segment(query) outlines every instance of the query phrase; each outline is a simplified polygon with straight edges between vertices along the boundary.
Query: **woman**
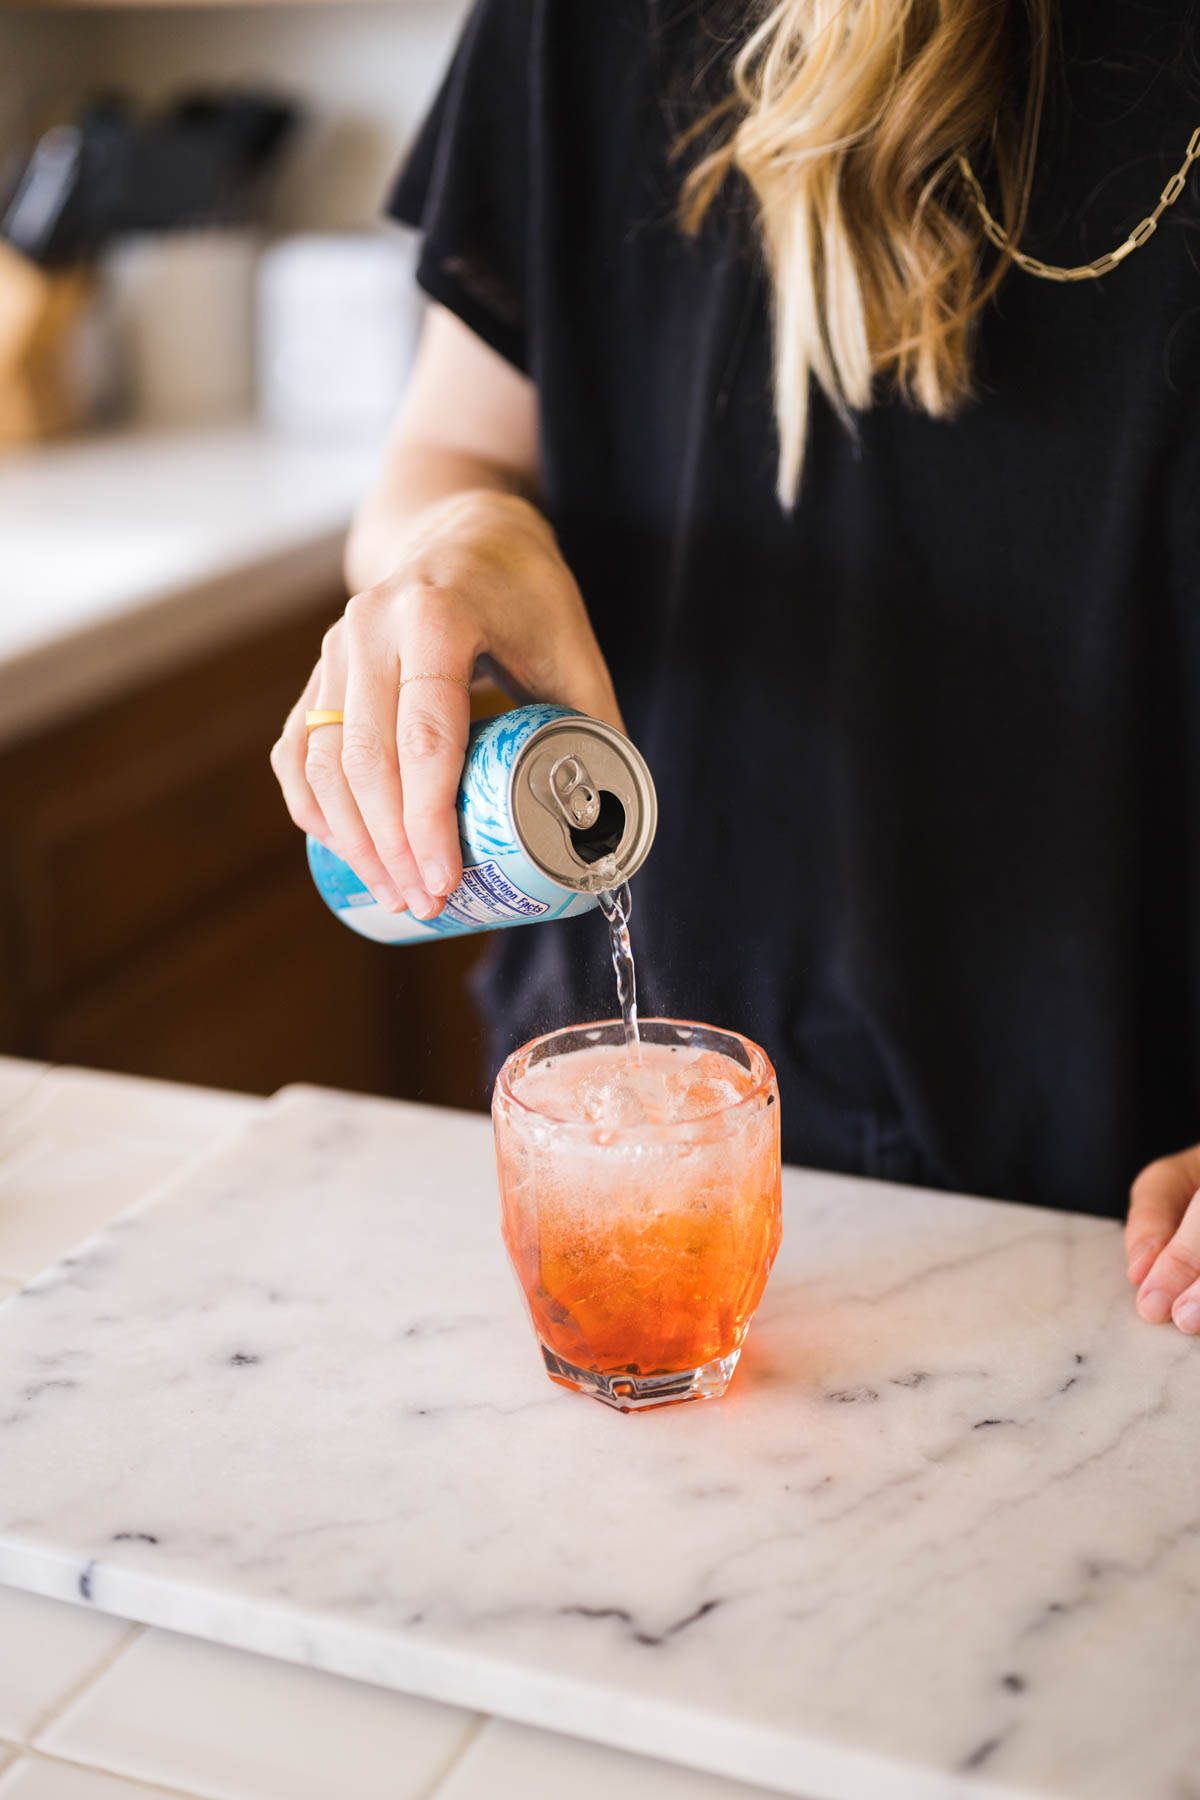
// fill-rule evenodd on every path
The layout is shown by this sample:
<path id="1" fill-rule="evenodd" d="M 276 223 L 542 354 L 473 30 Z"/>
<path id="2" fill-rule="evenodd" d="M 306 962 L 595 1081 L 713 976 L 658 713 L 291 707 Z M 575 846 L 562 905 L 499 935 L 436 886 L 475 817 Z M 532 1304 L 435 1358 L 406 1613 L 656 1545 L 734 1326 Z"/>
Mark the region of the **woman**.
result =
<path id="1" fill-rule="evenodd" d="M 550 698 L 624 725 L 648 757 L 660 792 L 660 837 L 634 888 L 643 1010 L 705 1018 L 757 1036 L 777 1063 L 791 1161 L 1118 1216 L 1133 1192 L 1126 1247 L 1143 1317 L 1200 1328 L 1200 837 L 1200 177 L 1200 96 L 1187 11 L 1170 1 L 971 0 L 782 0 L 766 12 L 680 0 L 478 0 L 443 88 L 391 199 L 391 212 L 424 232 L 419 279 L 434 302 L 401 420 L 348 544 L 351 598 L 272 756 L 294 820 L 345 855 L 385 904 L 431 917 L 460 874 L 452 810 L 475 668 L 493 666 L 515 696 Z M 601 932 L 587 919 L 498 938 L 484 989 L 497 1053 L 550 1024 L 613 1010 Z M 1167 187 L 1160 223 L 1112 260 Z M 345 722 L 304 732 L 312 708 L 344 711 Z"/>

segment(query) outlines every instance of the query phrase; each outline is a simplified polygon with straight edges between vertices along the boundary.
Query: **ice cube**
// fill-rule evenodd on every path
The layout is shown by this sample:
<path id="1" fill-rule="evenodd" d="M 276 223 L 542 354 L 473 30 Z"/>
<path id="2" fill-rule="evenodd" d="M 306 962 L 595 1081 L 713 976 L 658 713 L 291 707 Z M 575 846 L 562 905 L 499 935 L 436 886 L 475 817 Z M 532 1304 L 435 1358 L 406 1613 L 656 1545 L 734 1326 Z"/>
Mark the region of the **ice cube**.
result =
<path id="1" fill-rule="evenodd" d="M 516 1085 L 517 1095 L 537 1113 L 549 1118 L 578 1121 L 614 1131 L 674 1121 L 685 1121 L 725 1111 L 748 1091 L 752 1077 L 739 1064 L 719 1052 L 644 1043 L 632 1053 L 622 1045 L 608 1044 L 560 1055 L 532 1068 Z"/>
<path id="2" fill-rule="evenodd" d="M 646 1123 L 650 1116 L 642 1098 L 632 1083 L 607 1074 L 587 1076 L 576 1089 L 576 1096 L 585 1116 L 590 1122 L 610 1128 L 632 1127 Z"/>
<path id="3" fill-rule="evenodd" d="M 685 1118 L 696 1118 L 719 1112 L 736 1104 L 741 1095 L 734 1082 L 701 1077 L 688 1084 L 683 1094 L 680 1115 Z"/>
<path id="4" fill-rule="evenodd" d="M 716 1051 L 705 1051 L 677 1069 L 672 1086 L 672 1117 L 685 1120 L 700 1118 L 720 1112 L 735 1105 L 749 1089 L 750 1076 L 728 1057 Z"/>

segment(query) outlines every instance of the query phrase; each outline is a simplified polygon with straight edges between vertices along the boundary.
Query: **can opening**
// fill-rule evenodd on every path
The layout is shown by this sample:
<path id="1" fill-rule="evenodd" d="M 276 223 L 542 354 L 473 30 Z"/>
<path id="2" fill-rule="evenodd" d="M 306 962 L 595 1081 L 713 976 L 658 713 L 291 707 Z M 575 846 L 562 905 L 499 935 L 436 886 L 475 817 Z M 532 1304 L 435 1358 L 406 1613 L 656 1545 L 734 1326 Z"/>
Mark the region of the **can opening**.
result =
<path id="1" fill-rule="evenodd" d="M 587 828 L 571 827 L 568 834 L 575 852 L 582 861 L 590 865 L 604 857 L 615 853 L 624 835 L 626 826 L 626 811 L 620 799 L 610 791 L 599 790 L 599 810 L 593 824 Z"/>

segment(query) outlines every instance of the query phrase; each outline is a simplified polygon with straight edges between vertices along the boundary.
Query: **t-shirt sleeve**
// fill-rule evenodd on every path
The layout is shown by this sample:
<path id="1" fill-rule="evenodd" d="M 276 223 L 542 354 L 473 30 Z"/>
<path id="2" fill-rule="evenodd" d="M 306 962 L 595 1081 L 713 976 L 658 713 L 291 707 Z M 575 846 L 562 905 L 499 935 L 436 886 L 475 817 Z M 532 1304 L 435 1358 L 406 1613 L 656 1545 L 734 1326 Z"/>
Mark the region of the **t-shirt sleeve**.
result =
<path id="1" fill-rule="evenodd" d="M 446 76 L 391 191 L 386 208 L 389 215 L 423 234 L 416 279 L 423 289 L 520 370 L 528 370 L 527 291 L 529 216 L 531 74 L 534 0 L 475 0 Z"/>

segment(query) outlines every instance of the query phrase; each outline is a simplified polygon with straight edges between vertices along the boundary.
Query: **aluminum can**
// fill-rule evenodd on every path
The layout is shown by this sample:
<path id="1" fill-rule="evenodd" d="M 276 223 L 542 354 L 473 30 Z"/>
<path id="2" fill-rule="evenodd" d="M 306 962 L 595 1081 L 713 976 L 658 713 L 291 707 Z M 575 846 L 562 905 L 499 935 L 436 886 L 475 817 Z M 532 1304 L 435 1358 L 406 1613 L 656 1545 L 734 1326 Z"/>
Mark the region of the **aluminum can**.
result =
<path id="1" fill-rule="evenodd" d="M 437 917 L 426 921 L 384 910 L 349 865 L 311 837 L 306 840 L 310 870 L 321 897 L 341 921 L 361 935 L 382 943 L 402 944 L 578 915 L 596 907 L 598 893 L 627 881 L 642 864 L 652 844 L 658 816 L 655 789 L 645 761 L 627 738 L 614 727 L 559 706 L 535 703 L 474 724 L 470 732 L 457 806 L 464 875 Z"/>

